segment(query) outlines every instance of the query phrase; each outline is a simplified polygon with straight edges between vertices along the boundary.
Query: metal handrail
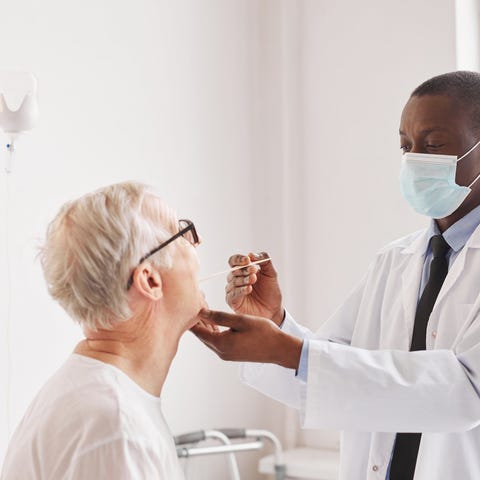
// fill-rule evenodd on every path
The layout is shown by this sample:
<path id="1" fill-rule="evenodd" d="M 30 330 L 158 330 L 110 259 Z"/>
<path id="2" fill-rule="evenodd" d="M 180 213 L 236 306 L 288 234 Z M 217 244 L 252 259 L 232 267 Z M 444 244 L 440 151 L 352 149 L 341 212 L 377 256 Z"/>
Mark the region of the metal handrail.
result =
<path id="1" fill-rule="evenodd" d="M 233 453 L 237 452 L 244 451 L 260 450 L 263 446 L 263 442 L 259 441 L 253 441 L 255 442 L 242 443 L 238 443 L 226 445 L 213 446 L 205 447 L 191 447 L 177 446 L 177 456 L 180 458 L 186 458 L 196 456 L 215 454 Z"/>
<path id="2" fill-rule="evenodd" d="M 216 454 L 229 454 L 230 466 L 233 479 L 239 479 L 238 467 L 234 456 L 234 452 L 260 450 L 264 445 L 263 439 L 267 439 L 273 444 L 275 451 L 275 460 L 274 464 L 276 480 L 285 480 L 286 471 L 281 444 L 277 437 L 269 431 L 253 429 L 220 429 L 216 430 L 204 430 L 189 433 L 175 437 L 175 443 L 177 446 L 177 456 L 180 458 L 186 458 L 196 456 Z M 193 445 L 209 438 L 214 438 L 222 441 L 225 445 L 200 447 Z M 241 443 L 231 443 L 230 439 L 248 439 L 255 438 L 255 440 Z"/>

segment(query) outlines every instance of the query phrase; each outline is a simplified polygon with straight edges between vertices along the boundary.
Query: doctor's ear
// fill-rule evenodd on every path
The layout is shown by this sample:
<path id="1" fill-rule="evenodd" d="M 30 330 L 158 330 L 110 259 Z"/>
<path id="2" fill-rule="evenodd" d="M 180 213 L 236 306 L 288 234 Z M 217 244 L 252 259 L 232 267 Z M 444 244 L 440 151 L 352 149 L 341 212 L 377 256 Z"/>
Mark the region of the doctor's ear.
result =
<path id="1" fill-rule="evenodd" d="M 133 287 L 141 294 L 153 300 L 159 300 L 163 295 L 163 288 L 161 276 L 157 269 L 149 262 L 144 262 L 136 268 L 133 274 Z"/>

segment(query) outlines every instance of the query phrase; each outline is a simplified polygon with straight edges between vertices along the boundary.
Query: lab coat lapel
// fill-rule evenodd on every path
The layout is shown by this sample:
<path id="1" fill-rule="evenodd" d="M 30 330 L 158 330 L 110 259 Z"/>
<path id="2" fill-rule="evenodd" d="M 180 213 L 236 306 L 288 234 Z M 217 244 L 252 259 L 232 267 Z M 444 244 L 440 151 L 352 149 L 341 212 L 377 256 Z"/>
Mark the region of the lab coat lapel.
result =
<path id="1" fill-rule="evenodd" d="M 465 265 L 465 260 L 469 249 L 473 248 L 480 249 L 480 228 L 478 226 L 467 242 L 464 248 L 461 250 L 450 269 L 442 287 L 440 291 L 433 310 L 432 313 L 442 303 L 443 299 L 455 284 L 463 272 Z"/>
<path id="2" fill-rule="evenodd" d="M 463 271 L 465 263 L 466 254 L 468 250 L 467 244 L 458 255 L 450 269 L 447 275 L 440 291 L 436 300 L 432 313 L 435 311 L 438 306 L 442 303 L 443 299 L 451 289 L 458 279 Z"/>
<path id="3" fill-rule="evenodd" d="M 414 255 L 411 259 L 407 267 L 402 276 L 402 291 L 404 315 L 404 324 L 405 328 L 404 333 L 401 338 L 401 348 L 409 351 L 413 329 L 415 316 L 418 300 L 418 295 L 424 260 L 424 257 L 420 255 Z"/>
<path id="4" fill-rule="evenodd" d="M 409 350 L 414 324 L 416 310 L 418 301 L 418 297 L 427 241 L 426 232 L 414 241 L 411 246 L 404 250 L 401 254 L 409 256 L 406 262 L 406 267 L 402 275 L 402 298 L 404 313 L 404 333 L 401 337 L 399 347 L 405 350 Z"/>

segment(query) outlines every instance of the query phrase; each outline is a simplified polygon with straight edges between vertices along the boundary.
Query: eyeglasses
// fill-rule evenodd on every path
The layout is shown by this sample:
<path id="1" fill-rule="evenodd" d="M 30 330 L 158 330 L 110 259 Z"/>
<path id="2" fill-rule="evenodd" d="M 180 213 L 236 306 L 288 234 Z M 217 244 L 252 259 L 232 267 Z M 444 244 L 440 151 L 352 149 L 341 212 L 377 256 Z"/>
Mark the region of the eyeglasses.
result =
<path id="1" fill-rule="evenodd" d="M 140 259 L 137 266 L 141 265 L 145 260 L 159 251 L 168 245 L 179 237 L 183 237 L 190 243 L 194 246 L 196 246 L 200 243 L 198 234 L 194 225 L 192 221 L 185 219 L 180 219 L 179 222 L 179 232 L 174 235 L 157 247 L 152 250 Z M 133 271 L 127 283 L 127 290 L 130 288 L 133 282 Z"/>

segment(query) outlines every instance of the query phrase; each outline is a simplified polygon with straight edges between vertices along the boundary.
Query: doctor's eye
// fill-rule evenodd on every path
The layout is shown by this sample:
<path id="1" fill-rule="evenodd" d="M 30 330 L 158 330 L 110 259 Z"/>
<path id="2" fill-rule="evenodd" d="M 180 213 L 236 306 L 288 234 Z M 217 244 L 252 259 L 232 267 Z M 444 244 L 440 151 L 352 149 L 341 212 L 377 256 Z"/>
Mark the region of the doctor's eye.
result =
<path id="1" fill-rule="evenodd" d="M 411 147 L 407 145 L 401 145 L 400 148 L 404 153 L 410 151 L 410 149 Z"/>
<path id="2" fill-rule="evenodd" d="M 434 150 L 439 149 L 445 146 L 443 145 L 445 144 L 427 144 L 426 147 L 428 149 Z"/>

